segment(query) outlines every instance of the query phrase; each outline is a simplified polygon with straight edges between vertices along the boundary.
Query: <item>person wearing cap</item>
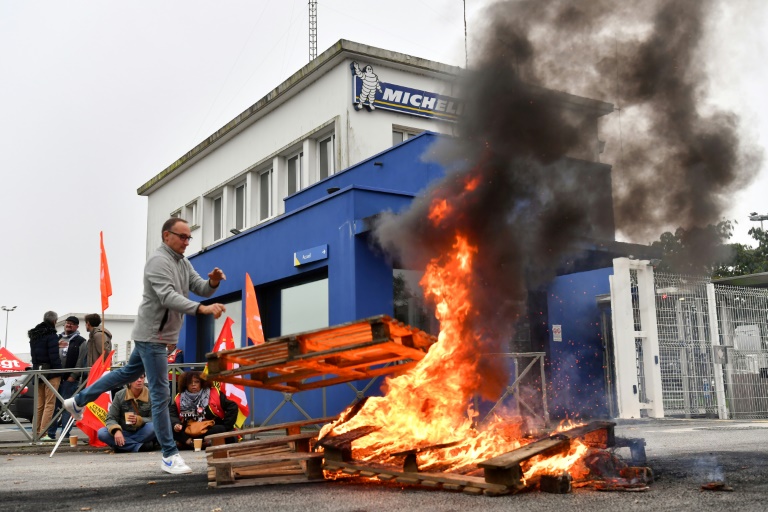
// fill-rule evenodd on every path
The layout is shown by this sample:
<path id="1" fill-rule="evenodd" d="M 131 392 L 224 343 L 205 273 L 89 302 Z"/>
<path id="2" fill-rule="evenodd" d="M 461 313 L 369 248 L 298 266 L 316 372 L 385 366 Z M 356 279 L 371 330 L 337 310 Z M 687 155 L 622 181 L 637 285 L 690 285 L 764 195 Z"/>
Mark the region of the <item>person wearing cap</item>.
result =
<path id="1" fill-rule="evenodd" d="M 78 367 L 79 352 L 82 345 L 86 340 L 79 334 L 79 319 L 75 316 L 68 316 L 65 321 L 63 333 L 59 333 L 59 350 L 64 369 L 73 369 Z M 59 389 L 59 393 L 64 400 L 71 397 L 77 389 L 79 373 L 77 372 L 67 371 L 62 373 Z M 50 440 L 55 440 L 59 422 L 57 420 L 49 427 L 47 435 Z M 71 415 L 66 410 L 62 412 L 61 421 L 62 428 L 66 427 Z M 55 406 L 54 417 L 61 407 L 61 401 L 57 400 Z M 61 431 L 64 437 L 68 437 L 69 431 Z"/>

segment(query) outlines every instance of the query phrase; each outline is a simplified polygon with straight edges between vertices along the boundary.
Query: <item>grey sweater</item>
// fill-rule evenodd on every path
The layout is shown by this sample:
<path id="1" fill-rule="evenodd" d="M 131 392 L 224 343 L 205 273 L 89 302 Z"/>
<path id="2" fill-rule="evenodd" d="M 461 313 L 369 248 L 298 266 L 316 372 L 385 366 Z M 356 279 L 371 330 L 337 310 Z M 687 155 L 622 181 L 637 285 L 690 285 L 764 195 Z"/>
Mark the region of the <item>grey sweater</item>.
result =
<path id="1" fill-rule="evenodd" d="M 216 290 L 195 271 L 188 259 L 174 251 L 163 243 L 146 262 L 143 281 L 144 287 L 142 299 L 132 333 L 132 340 L 171 344 L 177 343 L 184 314 L 195 315 L 199 304 L 188 298 L 190 291 L 204 297 L 211 297 Z"/>

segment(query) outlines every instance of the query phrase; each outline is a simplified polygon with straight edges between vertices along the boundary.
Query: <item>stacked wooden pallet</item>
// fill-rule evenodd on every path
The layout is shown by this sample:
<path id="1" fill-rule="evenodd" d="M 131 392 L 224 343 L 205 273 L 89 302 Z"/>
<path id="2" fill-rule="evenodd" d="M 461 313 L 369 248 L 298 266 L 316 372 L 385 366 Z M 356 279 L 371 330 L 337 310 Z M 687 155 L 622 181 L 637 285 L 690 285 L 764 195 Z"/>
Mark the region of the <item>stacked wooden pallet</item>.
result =
<path id="1" fill-rule="evenodd" d="M 369 427 L 360 427 L 337 436 L 327 437 L 318 442 L 325 450 L 325 469 L 343 474 L 373 478 L 386 481 L 393 480 L 406 484 L 413 484 L 459 491 L 471 494 L 484 494 L 490 496 L 497 496 L 521 491 L 527 485 L 523 478 L 522 464 L 536 455 L 543 455 L 547 456 L 568 451 L 573 440 L 578 439 L 591 446 L 607 448 L 615 444 L 614 429 L 615 423 L 597 421 L 549 436 L 502 455 L 489 459 L 478 464 L 484 471 L 484 477 L 457 474 L 448 472 L 438 473 L 420 471 L 415 458 L 416 453 L 433 449 L 443 449 L 453 443 L 444 444 L 393 454 L 393 456 L 405 456 L 402 468 L 391 465 L 354 460 L 352 456 L 351 443 L 377 429 Z"/>
<path id="2" fill-rule="evenodd" d="M 207 354 L 209 379 L 286 392 L 295 392 L 375 377 L 409 369 L 424 357 L 436 338 L 418 329 L 410 327 L 385 315 L 381 315 L 328 328 L 271 339 L 263 344 Z"/>
<path id="3" fill-rule="evenodd" d="M 323 454 L 312 451 L 318 431 L 302 432 L 302 427 L 330 422 L 336 418 L 330 417 L 247 429 L 237 432 L 242 436 L 252 439 L 233 444 L 219 444 L 232 433 L 217 434 L 205 437 L 215 445 L 206 450 L 209 486 L 214 487 L 234 487 L 277 484 L 315 482 L 323 481 L 322 460 Z"/>

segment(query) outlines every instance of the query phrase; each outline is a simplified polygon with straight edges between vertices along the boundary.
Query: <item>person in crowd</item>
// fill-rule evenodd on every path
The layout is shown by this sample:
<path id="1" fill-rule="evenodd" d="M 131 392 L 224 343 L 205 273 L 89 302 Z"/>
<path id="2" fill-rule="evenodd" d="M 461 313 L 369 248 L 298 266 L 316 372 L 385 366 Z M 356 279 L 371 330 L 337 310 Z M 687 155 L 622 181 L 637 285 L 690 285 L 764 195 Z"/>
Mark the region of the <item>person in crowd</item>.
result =
<path id="1" fill-rule="evenodd" d="M 55 328 L 58 316 L 55 312 L 49 311 L 44 314 L 43 321 L 28 332 L 30 343 L 30 353 L 34 370 L 48 370 L 44 374 L 53 389 L 58 389 L 61 379 L 60 373 L 52 370 L 62 370 L 62 365 L 59 354 L 59 338 Z M 41 378 L 36 388 L 37 400 L 37 407 L 36 422 L 34 428 L 41 441 L 54 441 L 47 434 L 46 429 L 53 416 L 56 396 Z"/>
<path id="2" fill-rule="evenodd" d="M 203 379 L 200 371 L 190 371 L 184 373 L 181 378 L 180 387 L 181 391 L 170 404 L 171 422 L 173 426 L 174 438 L 180 448 L 193 448 L 193 439 L 202 438 L 208 435 L 233 431 L 238 414 L 238 405 L 229 399 L 208 381 Z M 227 439 L 227 442 L 236 442 L 236 435 Z"/>
<path id="3" fill-rule="evenodd" d="M 216 267 L 208 274 L 208 280 L 203 280 L 183 254 L 192 238 L 188 222 L 179 218 L 170 218 L 163 224 L 161 232 L 162 244 L 145 263 L 143 284 L 144 289 L 132 335 L 135 347 L 126 365 L 103 376 L 93 384 L 64 402 L 63 406 L 78 420 L 82 418 L 84 406 L 95 399 L 104 392 L 133 381 L 146 372 L 152 406 L 153 427 L 163 452 L 160 466 L 163 471 L 173 474 L 192 473 L 191 469 L 179 454 L 173 435 L 169 411 L 170 389 L 168 377 L 167 345 L 177 343 L 184 315 L 212 314 L 217 319 L 226 309 L 223 304 L 215 303 L 206 305 L 188 299 L 190 291 L 202 297 L 211 297 L 226 276 L 223 271 Z"/>
<path id="4" fill-rule="evenodd" d="M 119 391 L 115 396 L 110 406 L 105 427 L 98 430 L 97 435 L 100 440 L 111 447 L 116 451 L 137 452 L 141 449 L 151 449 L 156 439 L 155 433 L 152 421 L 152 411 L 149 391 L 145 385 L 145 376 L 143 375 Z"/>
<path id="5" fill-rule="evenodd" d="M 79 319 L 75 316 L 68 316 L 65 321 L 63 333 L 59 334 L 59 344 L 60 356 L 63 351 L 64 356 L 61 360 L 63 364 L 63 369 L 73 369 L 78 367 L 78 359 L 80 347 L 86 340 L 79 334 Z M 76 390 L 78 385 L 79 372 L 63 372 L 61 378 L 62 379 L 59 388 L 59 393 L 63 399 L 70 398 Z M 48 428 L 48 438 L 55 439 L 59 422 L 57 421 Z M 70 417 L 69 412 L 63 411 L 60 420 L 62 429 L 65 429 Z M 54 413 L 54 417 L 61 406 L 61 402 L 57 399 Z M 62 430 L 62 435 L 66 437 L 69 433 L 71 426 L 69 430 Z"/>
<path id="6" fill-rule="evenodd" d="M 93 313 L 85 316 L 86 329 L 89 334 L 88 340 L 86 344 L 81 345 L 78 358 L 78 366 L 82 368 L 91 368 L 98 358 L 104 354 L 108 354 L 112 349 L 112 334 L 100 324 L 102 320 L 99 314 Z M 87 372 L 82 374 L 83 380 L 87 378 Z"/>

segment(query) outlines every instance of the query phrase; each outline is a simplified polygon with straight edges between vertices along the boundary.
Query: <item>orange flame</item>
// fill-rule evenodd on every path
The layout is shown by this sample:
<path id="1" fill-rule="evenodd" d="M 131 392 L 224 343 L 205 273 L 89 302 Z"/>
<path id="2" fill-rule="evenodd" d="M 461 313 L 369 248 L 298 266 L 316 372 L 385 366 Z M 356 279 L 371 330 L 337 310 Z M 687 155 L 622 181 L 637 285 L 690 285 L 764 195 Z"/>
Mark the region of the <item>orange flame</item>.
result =
<path id="1" fill-rule="evenodd" d="M 322 428 L 320 438 L 332 433 L 336 436 L 363 426 L 376 426 L 380 429 L 352 442 L 354 459 L 387 461 L 391 454 L 418 449 L 417 462 L 420 469 L 458 470 L 525 445 L 519 428 L 510 428 L 511 421 L 496 417 L 481 429 L 475 424 L 476 413 L 470 403 L 485 377 L 477 372 L 481 346 L 479 336 L 468 327 L 470 319 L 476 314 L 472 304 L 470 291 L 473 284 L 473 260 L 478 251 L 463 234 L 457 233 L 451 251 L 430 261 L 420 282 L 426 298 L 434 302 L 440 329 L 437 341 L 418 364 L 403 374 L 386 379 L 386 395 L 381 397 L 370 397 L 357 414 L 347 421 L 343 418 Z M 445 198 L 431 203 L 429 218 L 436 226 L 452 211 Z M 471 191 L 479 184 L 475 178 L 465 183 L 465 191 Z M 562 462 L 551 462 L 558 468 L 572 465 L 570 456 Z M 530 471 L 531 476 L 539 471 L 535 465 Z M 551 460 L 545 457 L 542 463 Z"/>
<path id="2" fill-rule="evenodd" d="M 432 203 L 429 211 L 428 218 L 435 226 L 439 225 L 451 211 L 451 208 L 448 204 L 447 199 L 435 199 Z"/>
<path id="3" fill-rule="evenodd" d="M 578 440 L 572 440 L 570 445 L 569 452 L 548 457 L 544 456 L 536 456 L 527 461 L 524 467 L 524 480 L 526 483 L 535 476 L 545 475 L 558 475 L 571 471 L 575 464 L 577 464 L 588 451 L 589 447 Z M 582 477 L 582 475 L 578 475 L 577 479 Z"/>

